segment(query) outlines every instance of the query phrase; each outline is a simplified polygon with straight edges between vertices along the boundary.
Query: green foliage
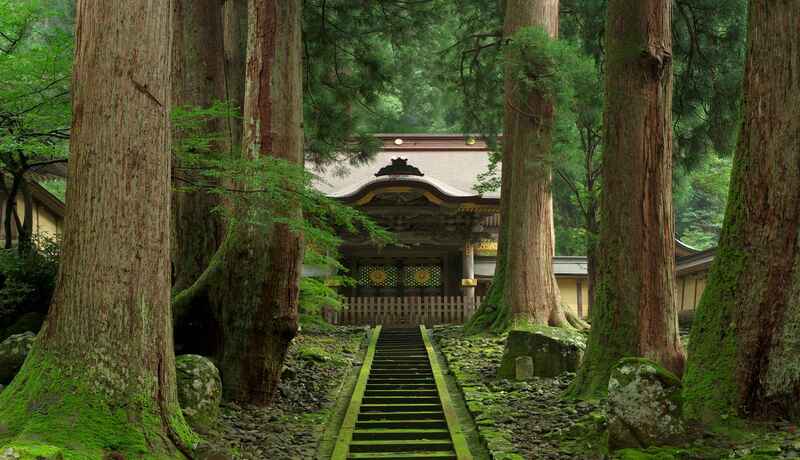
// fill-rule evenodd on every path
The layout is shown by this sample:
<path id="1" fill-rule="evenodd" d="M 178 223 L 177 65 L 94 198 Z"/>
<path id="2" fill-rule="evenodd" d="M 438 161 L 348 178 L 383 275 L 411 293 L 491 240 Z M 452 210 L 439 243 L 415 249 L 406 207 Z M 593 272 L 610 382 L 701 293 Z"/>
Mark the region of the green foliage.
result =
<path id="1" fill-rule="evenodd" d="M 691 168 L 699 164 L 705 156 L 718 152 L 725 156 L 730 156 L 734 150 L 739 117 L 746 45 L 747 0 L 682 0 L 675 2 L 673 21 L 674 85 L 673 112 L 675 127 L 675 158 L 678 163 Z"/>
<path id="2" fill-rule="evenodd" d="M 306 150 L 310 160 L 318 164 L 347 163 L 355 165 L 365 161 L 381 146 L 371 135 L 374 131 L 387 130 L 420 129 L 431 123 L 424 115 L 437 113 L 442 107 L 431 105 L 425 98 L 438 92 L 433 83 L 418 69 L 409 69 L 409 59 L 414 64 L 423 63 L 425 56 L 419 52 L 429 43 L 431 29 L 444 18 L 438 1 L 410 2 L 399 0 L 368 2 L 357 0 L 317 0 L 304 3 L 303 13 L 304 53 L 304 122 L 306 138 Z"/>
<path id="3" fill-rule="evenodd" d="M 224 133 L 207 132 L 208 121 L 212 118 L 238 116 L 231 107 L 223 103 L 216 103 L 207 108 L 176 108 L 173 112 L 173 125 L 179 134 L 173 148 L 176 155 L 180 160 L 175 168 L 195 171 L 195 175 L 181 175 L 183 183 L 177 192 L 202 191 L 219 196 L 225 204 L 214 209 L 231 225 L 242 223 L 268 232 L 274 224 L 287 224 L 293 231 L 304 234 L 306 245 L 304 265 L 328 274 L 321 277 L 305 277 L 300 281 L 302 313 L 315 314 L 323 307 L 340 308 L 341 298 L 332 286 L 336 284 L 348 284 L 352 282 L 346 275 L 346 269 L 339 261 L 340 232 L 365 233 L 379 246 L 392 241 L 392 236 L 359 211 L 324 195 L 314 188 L 314 182 L 319 179 L 300 165 L 272 157 L 245 158 L 240 155 L 214 151 L 215 146 L 222 144 Z M 298 205 L 302 210 L 300 216 L 294 211 Z"/>
<path id="4" fill-rule="evenodd" d="M 682 241 L 699 249 L 707 249 L 715 246 L 721 231 L 728 191 L 732 163 L 730 157 L 720 157 L 716 155 L 708 155 L 697 168 L 686 176 L 687 181 L 684 202 L 677 206 L 677 234 Z"/>
<path id="5" fill-rule="evenodd" d="M 677 163 L 689 169 L 694 168 L 706 156 L 718 151 L 726 157 L 733 153 L 741 98 L 741 84 L 744 66 L 747 11 L 747 0 L 678 0 L 674 2 L 672 24 L 674 84 L 673 107 L 675 142 L 674 155 Z M 584 50 L 602 65 L 604 58 L 604 41 L 607 0 L 562 0 L 562 37 L 578 41 Z"/>
<path id="6" fill-rule="evenodd" d="M 59 261 L 60 249 L 60 241 L 53 237 L 41 234 L 34 236 L 34 245 L 30 250 L 21 252 L 16 249 L 0 250 L 0 274 L 1 278 L 0 287 L 0 323 L 4 323 L 25 313 L 30 312 L 46 313 L 54 290 Z"/>
<path id="7" fill-rule="evenodd" d="M 0 0 L 0 101 L 0 189 L 6 197 L 7 211 L 3 218 L 10 219 L 16 212 L 16 207 L 9 206 L 26 185 L 32 173 L 53 162 L 66 157 L 68 148 L 69 127 L 71 115 L 69 93 L 72 59 L 72 46 L 69 10 L 61 0 Z M 20 246 L 27 246 L 31 236 L 22 223 L 24 219 L 19 217 L 16 229 Z"/>

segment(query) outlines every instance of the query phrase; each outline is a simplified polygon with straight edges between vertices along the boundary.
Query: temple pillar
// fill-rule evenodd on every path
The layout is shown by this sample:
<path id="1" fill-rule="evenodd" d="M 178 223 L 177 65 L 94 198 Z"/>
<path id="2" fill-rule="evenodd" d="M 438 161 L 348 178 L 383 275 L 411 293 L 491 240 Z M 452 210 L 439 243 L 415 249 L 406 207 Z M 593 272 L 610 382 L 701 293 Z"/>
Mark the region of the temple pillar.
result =
<path id="1" fill-rule="evenodd" d="M 462 287 L 464 296 L 469 299 L 474 299 L 475 295 L 475 289 L 477 285 L 477 280 L 475 279 L 474 264 L 474 247 L 471 242 L 467 242 L 464 247 L 463 254 L 463 261 L 462 272 L 463 276 L 462 283 Z"/>

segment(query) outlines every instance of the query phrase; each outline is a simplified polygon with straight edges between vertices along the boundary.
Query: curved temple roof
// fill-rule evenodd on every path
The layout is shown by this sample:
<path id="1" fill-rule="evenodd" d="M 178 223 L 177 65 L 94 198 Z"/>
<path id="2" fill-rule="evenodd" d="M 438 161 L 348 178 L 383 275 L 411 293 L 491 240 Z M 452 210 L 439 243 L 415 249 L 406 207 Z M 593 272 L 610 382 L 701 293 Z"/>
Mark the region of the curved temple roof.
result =
<path id="1" fill-rule="evenodd" d="M 316 187 L 326 195 L 349 202 L 369 201 L 379 190 L 398 191 L 418 189 L 443 202 L 464 203 L 476 202 L 485 205 L 498 205 L 500 192 L 480 193 L 476 190 L 479 175 L 487 171 L 490 161 L 488 148 L 481 143 L 468 144 L 468 139 L 462 136 L 426 135 L 398 135 L 378 135 L 384 142 L 384 148 L 376 154 L 373 160 L 364 165 L 352 167 L 333 167 L 320 172 Z M 392 170 L 393 166 L 395 172 L 375 177 L 380 170 Z M 422 175 L 403 173 L 417 168 Z M 407 165 L 396 160 L 407 159 Z"/>

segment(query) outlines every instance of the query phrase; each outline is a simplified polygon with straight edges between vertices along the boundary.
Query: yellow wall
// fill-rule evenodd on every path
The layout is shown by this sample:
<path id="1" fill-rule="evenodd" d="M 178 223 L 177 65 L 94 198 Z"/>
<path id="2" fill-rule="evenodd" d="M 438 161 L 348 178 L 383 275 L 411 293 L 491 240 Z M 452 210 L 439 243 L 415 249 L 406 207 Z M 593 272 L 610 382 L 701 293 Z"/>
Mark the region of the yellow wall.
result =
<path id="1" fill-rule="evenodd" d="M 584 279 L 580 279 L 581 290 L 580 303 L 578 297 L 578 290 L 579 278 L 573 277 L 558 277 L 557 280 L 561 296 L 562 304 L 567 305 L 574 314 L 584 317 L 588 316 L 588 303 L 589 299 L 588 288 L 588 282 Z"/>
<path id="2" fill-rule="evenodd" d="M 43 204 L 34 198 L 33 229 L 33 234 L 45 234 L 53 237 L 63 232 L 63 218 L 57 215 Z M 17 214 L 23 219 L 25 209 L 24 202 L 22 199 L 17 199 Z M 4 227 L 3 223 L 4 213 L 4 206 L 0 206 L 0 238 L 4 238 Z M 16 227 L 12 226 L 13 232 L 13 238 L 16 239 Z"/>
<path id="3" fill-rule="evenodd" d="M 49 236 L 54 236 L 63 232 L 63 219 L 57 216 L 44 206 L 38 203 L 35 203 L 34 224 L 34 233 L 43 233 L 51 235 Z"/>
<path id="4" fill-rule="evenodd" d="M 695 309 L 704 290 L 706 285 L 706 271 L 677 277 L 676 286 L 676 292 L 675 299 L 677 310 Z M 577 291 L 578 277 L 560 277 L 557 278 L 562 300 L 562 304 L 567 305 L 575 315 L 579 315 L 579 305 Z M 585 318 L 588 317 L 589 307 L 588 281 L 584 278 L 580 280 L 582 293 L 580 315 Z"/>

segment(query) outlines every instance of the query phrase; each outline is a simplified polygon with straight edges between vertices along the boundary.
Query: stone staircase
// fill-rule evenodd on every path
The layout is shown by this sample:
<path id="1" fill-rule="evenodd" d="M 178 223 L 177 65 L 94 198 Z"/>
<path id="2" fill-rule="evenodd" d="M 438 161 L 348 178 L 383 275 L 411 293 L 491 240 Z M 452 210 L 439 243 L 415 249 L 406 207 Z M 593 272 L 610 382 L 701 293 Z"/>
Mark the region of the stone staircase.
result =
<path id="1" fill-rule="evenodd" d="M 377 341 L 375 352 L 349 448 L 348 459 L 360 459 L 409 460 L 414 459 L 458 459 L 455 451 L 420 328 L 406 329 L 385 329 L 381 331 Z"/>

